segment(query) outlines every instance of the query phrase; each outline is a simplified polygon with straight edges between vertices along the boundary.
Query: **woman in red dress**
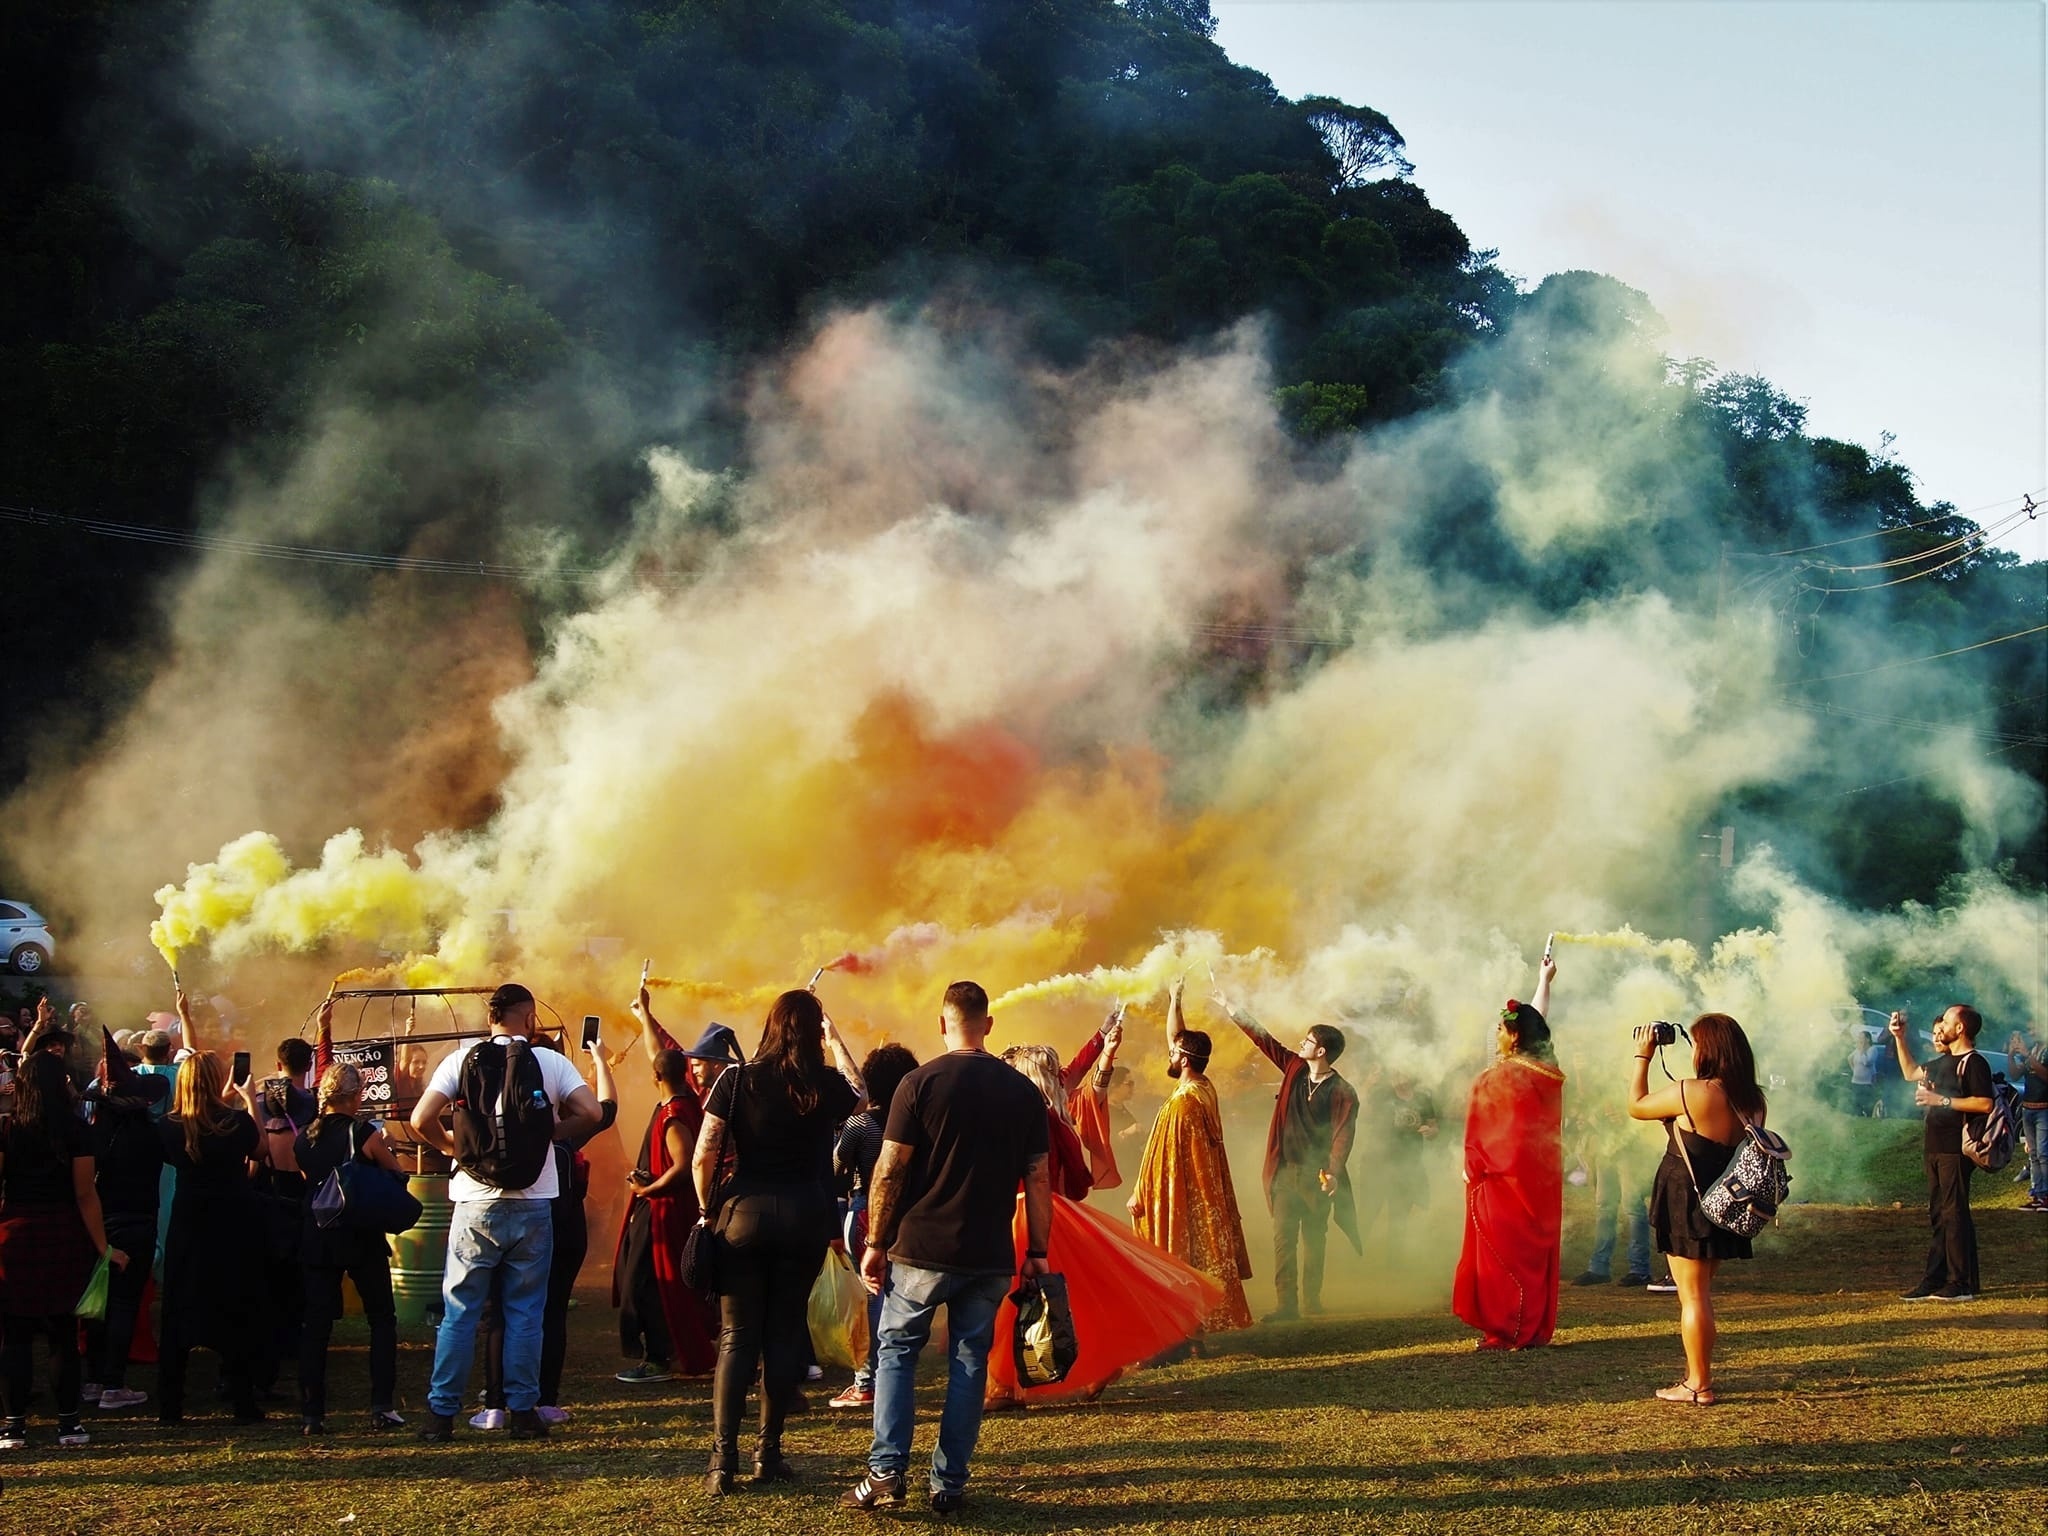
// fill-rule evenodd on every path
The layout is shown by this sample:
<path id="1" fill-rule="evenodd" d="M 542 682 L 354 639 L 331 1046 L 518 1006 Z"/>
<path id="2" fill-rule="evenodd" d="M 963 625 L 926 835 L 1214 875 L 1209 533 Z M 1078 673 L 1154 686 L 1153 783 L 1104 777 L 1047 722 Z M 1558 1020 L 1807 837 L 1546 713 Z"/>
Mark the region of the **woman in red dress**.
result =
<path id="1" fill-rule="evenodd" d="M 1123 1372 L 1200 1334 L 1203 1318 L 1222 1301 L 1222 1285 L 1144 1240 L 1106 1214 L 1082 1203 L 1092 1184 L 1089 1156 L 1068 1116 L 1068 1097 L 1055 1049 L 1027 1044 L 1006 1051 L 1003 1058 L 1037 1085 L 1048 1104 L 1049 1168 L 1054 1210 L 1048 1246 L 1049 1268 L 1066 1279 L 1078 1350 L 1076 1365 L 1062 1383 L 1020 1390 L 1010 1340 L 1015 1332 L 1015 1308 L 1007 1299 L 999 1311 L 988 1366 L 987 1403 L 999 1407 L 1031 1402 L 1091 1399 Z M 1013 1230 L 1020 1262 L 1026 1245 L 1026 1223 L 1020 1200 Z"/>
<path id="2" fill-rule="evenodd" d="M 1562 1098 L 1564 1075 L 1554 1062 L 1545 1011 L 1556 966 L 1544 960 L 1533 1004 L 1508 1000 L 1496 1036 L 1501 1059 L 1480 1075 L 1473 1088 L 1467 1119 L 1465 1165 L 1467 1216 L 1463 1246 L 1454 1281 L 1453 1305 L 1456 1315 L 1482 1332 L 1479 1349 L 1519 1349 L 1547 1344 L 1555 1328 L 1559 1287 L 1563 1181 Z"/>

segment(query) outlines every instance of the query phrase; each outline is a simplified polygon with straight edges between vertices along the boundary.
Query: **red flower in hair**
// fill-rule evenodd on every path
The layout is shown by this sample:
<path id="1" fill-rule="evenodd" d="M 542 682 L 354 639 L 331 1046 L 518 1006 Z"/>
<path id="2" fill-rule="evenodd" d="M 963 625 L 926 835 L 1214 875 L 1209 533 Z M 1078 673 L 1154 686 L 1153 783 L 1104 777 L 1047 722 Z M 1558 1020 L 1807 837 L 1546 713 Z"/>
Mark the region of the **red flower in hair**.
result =
<path id="1" fill-rule="evenodd" d="M 1522 1006 L 1519 1001 L 1510 998 L 1502 1010 L 1500 1017 L 1504 1023 L 1514 1023 Z"/>

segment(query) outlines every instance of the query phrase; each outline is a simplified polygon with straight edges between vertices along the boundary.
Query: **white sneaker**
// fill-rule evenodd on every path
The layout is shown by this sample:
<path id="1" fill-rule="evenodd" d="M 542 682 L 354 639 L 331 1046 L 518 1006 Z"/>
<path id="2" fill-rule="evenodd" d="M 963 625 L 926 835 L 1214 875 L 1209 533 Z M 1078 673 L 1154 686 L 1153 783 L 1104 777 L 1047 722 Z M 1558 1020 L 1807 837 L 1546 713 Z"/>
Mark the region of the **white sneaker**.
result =
<path id="1" fill-rule="evenodd" d="M 1675 1283 L 1670 1278 L 1666 1277 L 1661 1279 L 1654 1279 L 1645 1286 L 1646 1292 L 1661 1294 L 1675 1294 L 1677 1290 Z"/>
<path id="2" fill-rule="evenodd" d="M 569 1421 L 570 1415 L 567 1410 L 554 1405 L 538 1405 L 535 1412 L 542 1422 L 551 1426 L 558 1426 Z"/>
<path id="3" fill-rule="evenodd" d="M 89 1435 L 82 1426 L 78 1425 L 60 1426 L 56 1443 L 61 1447 L 74 1448 L 89 1445 Z"/>
<path id="4" fill-rule="evenodd" d="M 813 1364 L 807 1367 L 805 1380 L 813 1382 L 821 1381 L 824 1374 L 820 1365 Z"/>
<path id="5" fill-rule="evenodd" d="M 508 1414 L 506 1410 L 500 1409 L 485 1408 L 480 1410 L 469 1419 L 470 1428 L 485 1431 L 493 1431 L 505 1428 L 508 1423 Z"/>
<path id="6" fill-rule="evenodd" d="M 148 1394 L 141 1390 L 109 1387 L 103 1390 L 98 1397 L 98 1407 L 103 1412 L 112 1411 L 139 1406 L 147 1402 Z"/>

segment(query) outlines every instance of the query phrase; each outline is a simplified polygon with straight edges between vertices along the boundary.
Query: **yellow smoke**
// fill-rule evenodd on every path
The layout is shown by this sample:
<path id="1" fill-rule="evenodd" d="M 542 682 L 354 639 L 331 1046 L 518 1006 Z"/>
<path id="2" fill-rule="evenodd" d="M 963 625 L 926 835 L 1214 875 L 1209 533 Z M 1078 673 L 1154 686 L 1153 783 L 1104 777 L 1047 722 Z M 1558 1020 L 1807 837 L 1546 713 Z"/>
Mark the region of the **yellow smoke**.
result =
<path id="1" fill-rule="evenodd" d="M 1653 940 L 1625 924 L 1614 930 L 1601 933 L 1574 933 L 1559 931 L 1554 936 L 1556 942 L 1588 949 L 1619 952 L 1638 956 L 1664 964 L 1680 975 L 1691 975 L 1699 969 L 1700 959 L 1697 949 L 1691 943 L 1677 939 Z"/>

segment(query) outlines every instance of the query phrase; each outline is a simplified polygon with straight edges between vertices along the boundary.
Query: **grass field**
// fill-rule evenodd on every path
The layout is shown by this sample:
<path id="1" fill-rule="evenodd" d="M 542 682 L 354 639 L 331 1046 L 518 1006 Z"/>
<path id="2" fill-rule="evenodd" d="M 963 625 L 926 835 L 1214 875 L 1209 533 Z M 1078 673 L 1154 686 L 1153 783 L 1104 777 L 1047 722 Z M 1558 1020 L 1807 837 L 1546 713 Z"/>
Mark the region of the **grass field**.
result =
<path id="1" fill-rule="evenodd" d="M 2016 1188 L 2005 1177 L 1978 1179 L 1985 1299 L 1953 1308 L 1897 1301 L 1924 1252 L 1924 1217 L 1903 1188 L 1903 1207 L 1799 1206 L 1758 1243 L 1758 1261 L 1724 1269 L 1717 1407 L 1696 1410 L 1651 1401 L 1650 1392 L 1682 1376 L 1673 1298 L 1611 1288 L 1568 1289 L 1555 1347 L 1506 1357 L 1473 1353 L 1470 1334 L 1443 1312 L 1265 1327 L 1219 1340 L 1208 1358 L 1125 1378 L 1093 1405 L 992 1416 L 984 1430 L 968 1512 L 947 1523 L 962 1531 L 1405 1532 L 1753 1531 L 2013 1533 L 2048 1529 L 2048 1218 L 2018 1213 Z M 365 1379 L 359 1322 L 343 1325 L 333 1373 L 334 1434 L 308 1447 L 289 1416 L 249 1432 L 215 1416 L 165 1432 L 144 1412 L 99 1419 L 91 1447 L 59 1454 L 46 1417 L 32 1449 L 0 1459 L 0 1533 L 64 1533 L 382 1533 L 816 1532 L 937 1525 L 924 1507 L 863 1517 L 836 1509 L 836 1496 L 859 1472 L 865 1427 L 820 1406 L 791 1426 L 800 1483 L 712 1502 L 700 1491 L 710 1423 L 704 1383 L 630 1389 L 617 1385 L 612 1315 L 594 1290 L 574 1314 L 568 1427 L 537 1447 L 459 1429 L 452 1447 L 376 1438 L 357 1427 Z M 408 1342 L 399 1377 L 414 1413 L 428 1364 L 424 1344 Z M 919 1452 L 928 1454 L 937 1386 L 921 1395 Z M 209 1401 L 210 1363 L 195 1362 L 194 1401 Z M 1567 1234 L 1567 1269 L 1584 1244 Z"/>

